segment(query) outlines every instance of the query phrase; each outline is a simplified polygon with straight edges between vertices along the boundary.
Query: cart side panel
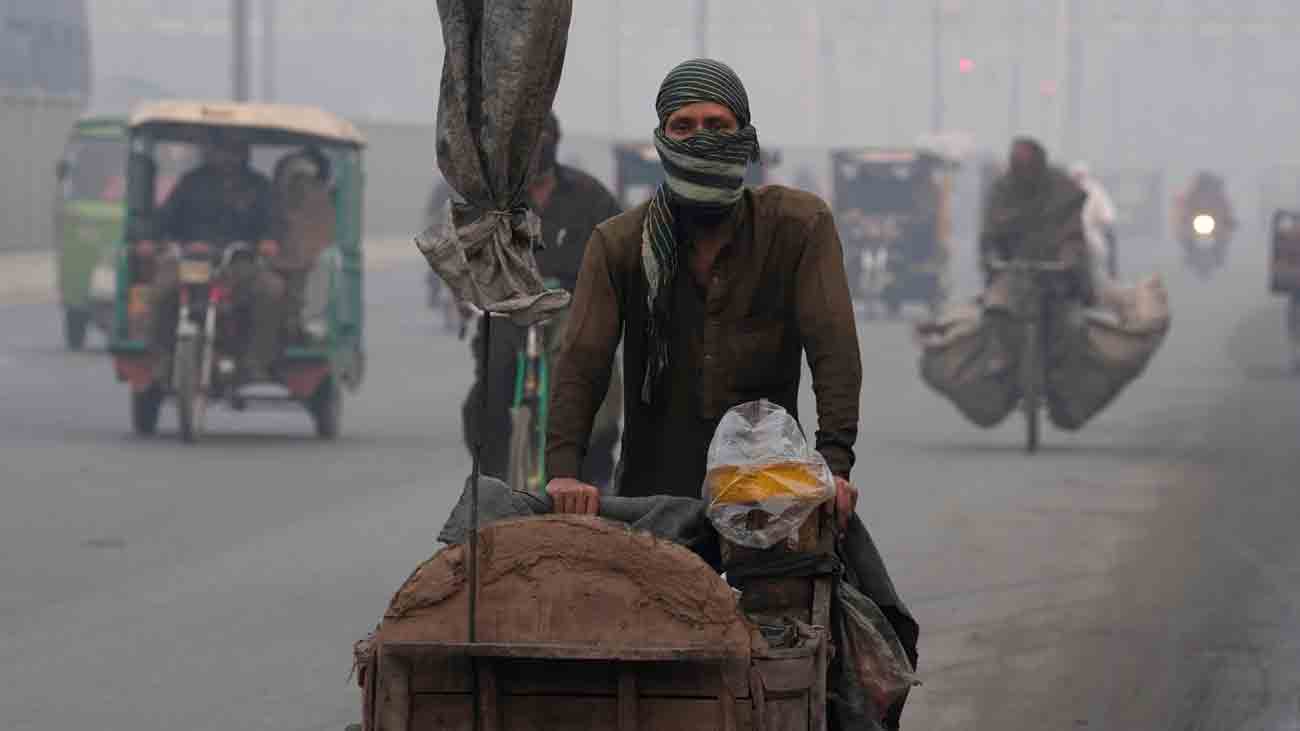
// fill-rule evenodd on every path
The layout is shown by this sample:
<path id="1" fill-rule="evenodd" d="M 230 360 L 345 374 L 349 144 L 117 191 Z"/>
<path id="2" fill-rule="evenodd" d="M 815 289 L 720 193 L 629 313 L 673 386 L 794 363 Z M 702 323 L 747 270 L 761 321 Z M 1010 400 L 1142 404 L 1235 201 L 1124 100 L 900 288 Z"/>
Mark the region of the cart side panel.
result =
<path id="1" fill-rule="evenodd" d="M 419 694 L 415 695 L 411 715 L 410 731 L 474 731 L 473 696 L 467 694 Z"/>

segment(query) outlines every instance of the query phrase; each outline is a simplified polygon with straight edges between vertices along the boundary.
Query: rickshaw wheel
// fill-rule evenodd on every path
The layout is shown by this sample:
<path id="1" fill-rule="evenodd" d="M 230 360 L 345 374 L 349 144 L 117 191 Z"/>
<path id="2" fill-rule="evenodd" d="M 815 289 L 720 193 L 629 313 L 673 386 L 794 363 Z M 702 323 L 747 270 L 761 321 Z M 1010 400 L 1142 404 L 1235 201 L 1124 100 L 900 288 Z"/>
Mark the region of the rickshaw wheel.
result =
<path id="1" fill-rule="evenodd" d="M 64 330 L 65 344 L 68 350 L 76 351 L 83 349 L 91 317 L 90 313 L 84 310 L 68 307 L 64 313 Z"/>
<path id="2" fill-rule="evenodd" d="M 337 379 L 332 375 L 324 380 L 310 398 L 307 405 L 310 414 L 313 420 L 317 434 L 320 438 L 330 440 L 337 438 L 341 426 L 342 406 L 342 393 Z"/>
<path id="3" fill-rule="evenodd" d="M 152 385 L 144 390 L 131 392 L 131 403 L 132 423 L 135 433 L 141 436 L 148 436 L 156 433 L 160 411 L 164 396 L 162 389 L 156 385 Z"/>

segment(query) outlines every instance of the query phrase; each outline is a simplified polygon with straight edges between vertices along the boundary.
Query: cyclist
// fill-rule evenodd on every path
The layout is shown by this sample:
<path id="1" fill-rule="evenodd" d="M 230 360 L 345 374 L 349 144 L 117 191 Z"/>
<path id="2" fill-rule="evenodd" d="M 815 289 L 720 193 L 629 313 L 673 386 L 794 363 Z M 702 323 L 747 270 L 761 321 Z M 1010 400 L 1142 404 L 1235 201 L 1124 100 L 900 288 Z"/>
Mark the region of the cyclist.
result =
<path id="1" fill-rule="evenodd" d="M 616 197 L 596 179 L 578 169 L 558 163 L 557 154 L 561 133 L 557 117 L 551 112 L 532 159 L 528 191 L 531 208 L 541 218 L 544 249 L 535 255 L 541 276 L 572 292 L 576 285 L 587 242 L 596 226 L 621 212 Z M 525 347 L 526 331 L 503 319 L 493 320 L 489 373 L 482 359 L 482 324 L 471 347 L 476 361 L 475 381 L 463 406 L 463 418 L 466 444 L 472 452 L 479 436 L 479 418 L 482 388 L 488 384 L 487 428 L 481 463 L 483 473 L 508 481 L 509 461 L 510 410 L 514 393 L 518 353 Z M 615 375 L 598 416 L 583 463 L 583 476 L 591 484 L 609 489 L 614 469 L 614 447 L 618 440 L 622 399 L 620 379 Z M 545 326 L 548 352 L 557 353 L 566 317 L 557 317 Z"/>

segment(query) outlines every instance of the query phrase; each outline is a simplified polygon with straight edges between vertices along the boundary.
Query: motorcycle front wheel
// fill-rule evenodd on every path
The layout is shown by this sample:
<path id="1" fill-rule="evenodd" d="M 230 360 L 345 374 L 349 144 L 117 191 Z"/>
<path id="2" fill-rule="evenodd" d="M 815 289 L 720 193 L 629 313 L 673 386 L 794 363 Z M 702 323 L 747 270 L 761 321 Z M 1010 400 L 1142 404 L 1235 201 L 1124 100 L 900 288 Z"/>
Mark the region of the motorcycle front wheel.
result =
<path id="1" fill-rule="evenodd" d="M 201 341 L 196 337 L 183 337 L 178 340 L 175 353 L 174 378 L 178 410 L 180 433 L 182 440 L 187 443 L 197 442 L 200 438 L 206 413 L 207 396 L 201 384 L 201 375 L 203 350 Z"/>
<path id="2" fill-rule="evenodd" d="M 1291 349 L 1292 369 L 1296 374 L 1300 374 L 1300 292 L 1291 296 L 1288 309 L 1287 324 L 1288 337 Z"/>

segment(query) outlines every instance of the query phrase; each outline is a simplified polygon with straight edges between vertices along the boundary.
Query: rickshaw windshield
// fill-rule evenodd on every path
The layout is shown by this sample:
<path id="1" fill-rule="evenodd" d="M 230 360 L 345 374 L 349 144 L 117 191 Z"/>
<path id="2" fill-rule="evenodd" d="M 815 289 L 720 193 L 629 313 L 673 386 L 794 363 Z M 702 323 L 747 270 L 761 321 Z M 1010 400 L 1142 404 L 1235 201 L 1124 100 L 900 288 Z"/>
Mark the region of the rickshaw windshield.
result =
<path id="1" fill-rule="evenodd" d="M 169 127 L 164 134 L 152 134 L 148 131 L 136 131 L 131 141 L 133 165 L 130 176 L 131 218 L 149 219 L 167 203 L 175 189 L 187 176 L 200 168 L 204 160 L 203 128 L 178 129 Z M 326 185 L 332 190 L 347 155 L 353 154 L 353 149 L 344 145 L 327 143 L 307 136 L 281 134 L 268 137 L 263 143 L 256 134 L 249 134 L 244 140 L 249 150 L 248 166 L 269 183 L 273 182 L 279 163 L 306 150 L 320 154 L 325 162 Z"/>
<path id="2" fill-rule="evenodd" d="M 840 181 L 842 203 L 847 207 L 856 208 L 868 213 L 907 213 L 916 210 L 924 201 L 924 197 L 928 192 L 928 178 L 922 175 L 920 170 L 911 165 L 903 164 L 872 165 L 858 166 Z"/>
<path id="3" fill-rule="evenodd" d="M 109 203 L 121 203 L 125 195 L 126 141 L 122 139 L 91 137 L 78 137 L 70 142 L 65 153 L 66 173 L 62 181 L 62 199 L 69 201 L 99 201 Z"/>

